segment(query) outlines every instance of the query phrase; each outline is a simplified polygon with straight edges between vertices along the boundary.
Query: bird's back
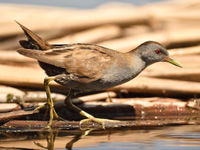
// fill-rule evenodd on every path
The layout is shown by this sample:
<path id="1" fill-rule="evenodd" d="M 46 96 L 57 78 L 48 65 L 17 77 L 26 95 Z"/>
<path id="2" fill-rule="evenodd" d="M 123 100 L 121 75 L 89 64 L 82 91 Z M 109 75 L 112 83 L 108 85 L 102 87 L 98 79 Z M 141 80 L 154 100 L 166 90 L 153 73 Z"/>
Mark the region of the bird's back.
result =
<path id="1" fill-rule="evenodd" d="M 80 43 L 70 44 L 52 45 L 45 41 L 26 27 L 18 23 L 24 32 L 28 40 L 27 41 L 23 40 L 20 41 L 20 45 L 24 48 L 17 51 L 26 56 L 37 59 L 41 67 L 44 69 L 48 76 L 53 76 L 58 75 L 63 73 L 76 75 L 80 77 L 85 77 L 94 80 L 98 79 L 102 74 L 104 69 L 116 60 L 113 60 L 119 56 L 120 56 L 119 52 L 100 46 L 92 44 L 88 44 Z"/>

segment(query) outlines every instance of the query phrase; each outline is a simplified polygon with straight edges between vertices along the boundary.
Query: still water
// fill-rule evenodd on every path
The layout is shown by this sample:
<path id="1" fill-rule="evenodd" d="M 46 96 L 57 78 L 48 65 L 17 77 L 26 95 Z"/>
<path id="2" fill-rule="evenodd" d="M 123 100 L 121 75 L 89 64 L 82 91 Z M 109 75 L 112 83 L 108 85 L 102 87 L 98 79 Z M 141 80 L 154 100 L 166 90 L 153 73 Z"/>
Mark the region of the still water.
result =
<path id="1" fill-rule="evenodd" d="M 54 150 L 52 149 L 61 150 L 71 150 L 69 149 L 78 150 L 140 150 L 200 150 L 200 125 L 188 125 L 186 126 L 175 126 L 158 128 L 144 129 L 128 129 L 120 128 L 122 129 L 102 130 L 65 130 L 57 131 L 59 130 L 47 131 L 32 131 L 34 130 L 15 131 L 13 130 L 6 133 L 1 131 L 0 144 L 0 149 L 10 150 L 23 149 L 34 149 L 32 150 L 41 149 L 45 149 Z"/>

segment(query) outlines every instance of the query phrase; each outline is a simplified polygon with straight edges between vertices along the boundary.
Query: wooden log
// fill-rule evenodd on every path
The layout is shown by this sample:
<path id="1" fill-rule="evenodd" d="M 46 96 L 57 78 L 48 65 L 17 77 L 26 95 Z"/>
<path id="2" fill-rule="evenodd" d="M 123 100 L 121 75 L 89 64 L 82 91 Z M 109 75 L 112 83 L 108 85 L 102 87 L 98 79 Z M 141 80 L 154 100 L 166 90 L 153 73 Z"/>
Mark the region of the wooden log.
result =
<path id="1" fill-rule="evenodd" d="M 1 103 L 10 102 L 23 102 L 27 103 L 34 102 L 34 103 L 39 102 L 45 102 L 47 101 L 46 92 L 44 91 L 28 91 L 24 92 L 15 88 L 8 87 L 4 86 L 0 86 L 0 90 L 2 90 L 0 94 L 0 101 Z M 83 96 L 82 96 L 75 98 L 72 99 L 73 103 L 83 103 L 93 101 L 97 101 L 104 100 L 107 98 L 111 98 L 116 97 L 117 94 L 115 92 L 109 91 L 107 92 L 105 92 L 94 94 Z M 51 93 L 52 99 L 56 102 L 64 101 L 66 97 L 66 96 L 61 94 L 55 93 Z"/>
<path id="2" fill-rule="evenodd" d="M 24 92 L 16 88 L 11 87 L 7 86 L 0 85 L 0 94 L 7 93 L 5 94 L 11 93 L 11 94 L 15 93 L 15 95 L 22 96 L 24 95 Z"/>
<path id="3" fill-rule="evenodd" d="M 118 51 L 125 52 L 129 51 L 135 48 L 142 43 L 149 40 L 156 41 L 161 43 L 164 44 L 165 40 L 165 39 L 164 35 L 160 32 L 155 32 L 153 33 L 145 33 L 141 35 L 135 36 L 136 35 L 130 36 L 129 36 L 118 39 L 111 40 L 98 43 L 98 45 L 104 46 Z"/>
<path id="4" fill-rule="evenodd" d="M 0 65 L 0 83 L 2 84 L 18 86 L 24 87 L 23 86 L 29 87 L 28 86 L 40 88 L 39 87 L 43 88 L 41 86 L 43 82 L 44 76 L 45 78 L 45 73 L 40 69 L 36 69 L 25 67 L 14 66 Z"/>
<path id="5" fill-rule="evenodd" d="M 25 57 L 21 55 L 15 51 L 8 51 L 0 50 L 0 64 L 10 64 L 14 65 L 14 64 L 18 63 L 22 65 L 26 62 L 26 66 L 27 64 L 30 65 L 30 63 L 36 64 L 37 62 L 33 59 L 26 57 Z"/>
<path id="6" fill-rule="evenodd" d="M 43 70 L 38 66 L 37 65 L 38 69 L 30 67 L 18 66 L 12 66 L 4 65 L 0 65 L 0 84 L 8 85 L 12 86 L 19 87 L 33 88 L 42 90 L 44 89 L 43 84 L 44 79 L 46 76 Z M 68 88 L 57 84 L 57 83 L 53 81 L 51 84 L 52 85 L 51 88 L 53 91 L 55 90 L 59 92 L 60 91 L 64 92 L 62 93 L 67 93 L 68 89 Z"/>
<path id="7" fill-rule="evenodd" d="M 9 103 L 14 102 L 18 103 L 37 102 L 45 102 L 47 101 L 46 92 L 42 91 L 27 91 L 25 92 L 16 88 L 5 86 L 0 85 L 0 103 Z M 51 95 L 54 101 L 64 101 L 64 100 L 66 96 L 61 94 L 55 93 L 51 93 Z M 1 108 L 0 110 L 1 112 Z"/>
<path id="8" fill-rule="evenodd" d="M 21 101 L 26 102 L 47 102 L 47 99 L 46 92 L 42 91 L 28 91 L 23 97 L 22 99 L 21 97 Z M 52 99 L 55 101 L 53 102 L 61 101 L 65 101 L 63 100 L 67 97 L 65 95 L 56 93 L 51 93 Z"/>
<path id="9" fill-rule="evenodd" d="M 104 92 L 90 95 L 83 96 L 75 98 L 72 99 L 72 102 L 77 104 L 78 102 L 78 104 L 83 103 L 94 101 L 104 100 L 108 98 L 111 98 L 116 97 L 117 94 L 115 92 L 109 91 L 108 92 Z"/>
<path id="10" fill-rule="evenodd" d="M 199 118 L 200 110 L 199 100 L 183 101 L 179 99 L 167 98 L 158 97 L 160 98 L 153 98 L 149 97 L 145 99 L 143 98 L 121 98 L 123 99 L 115 98 L 111 98 L 111 102 L 86 102 L 82 104 L 76 104 L 78 107 L 93 115 L 97 117 L 111 119 L 123 120 L 142 119 L 175 119 L 180 118 L 184 119 L 191 118 Z M 59 115 L 60 115 L 67 120 L 80 120 L 84 118 L 78 114 L 70 109 L 65 105 L 64 106 L 63 102 L 58 102 L 60 103 L 55 103 L 55 107 Z M 38 118 L 40 119 L 44 118 L 43 117 L 43 111 L 38 115 L 42 118 Z"/>
<path id="11" fill-rule="evenodd" d="M 98 43 L 100 45 L 114 49 L 124 52 L 130 51 L 142 43 L 149 40 L 156 41 L 163 44 L 165 46 L 173 45 L 177 45 L 177 44 L 181 45 L 181 43 L 185 43 L 189 45 L 190 44 L 195 43 L 195 44 L 200 41 L 200 36 L 198 33 L 200 32 L 200 28 L 194 28 L 190 29 L 186 28 L 181 28 L 179 29 L 164 29 L 160 31 L 153 32 L 149 32 L 139 35 L 135 36 L 135 35 L 112 40 Z"/>
<path id="12" fill-rule="evenodd" d="M 0 113 L 10 112 L 13 111 L 20 110 L 21 108 L 18 104 L 14 103 L 1 103 L 0 106 Z"/>
<path id="13" fill-rule="evenodd" d="M 135 98 L 111 98 L 111 102 L 116 103 L 129 104 L 133 105 L 134 104 L 139 104 L 144 106 L 142 107 L 147 107 L 149 106 L 148 103 L 152 103 L 153 104 L 155 102 L 165 103 L 166 102 L 172 103 L 176 102 L 182 104 L 183 102 L 183 105 L 186 105 L 185 101 L 184 103 L 183 100 L 179 99 L 172 98 L 168 98 L 154 97 L 147 97 L 143 98 L 141 97 L 137 97 Z"/>
<path id="14" fill-rule="evenodd" d="M 148 68 L 142 75 L 149 77 L 159 78 L 164 79 L 162 78 L 167 79 L 171 79 L 187 81 L 200 82 L 200 76 L 199 78 L 200 73 L 200 69 L 186 69 L 178 71 L 178 70 L 172 72 L 170 69 L 166 69 L 166 70 L 161 69 L 161 66 L 165 66 L 166 65 L 162 65 L 157 68 L 156 67 Z M 159 72 L 160 71 L 162 72 Z"/>
<path id="15" fill-rule="evenodd" d="M 137 128 L 143 129 L 149 127 L 161 127 L 169 125 L 185 125 L 199 124 L 198 121 L 194 122 L 196 121 L 178 120 L 169 120 L 165 119 L 167 120 L 147 120 L 129 121 L 122 121 L 117 123 L 113 123 L 109 122 L 105 123 L 105 128 L 115 128 L 128 127 L 134 129 L 139 129 Z M 1 128 L 20 129 L 38 129 L 45 128 L 45 126 L 49 123 L 46 121 L 25 121 L 15 120 L 7 123 L 0 127 L 3 127 Z M 82 128 L 101 129 L 101 125 L 100 125 L 96 123 L 90 122 L 83 124 L 80 126 L 79 122 L 58 121 L 54 121 L 52 125 L 52 128 L 61 129 L 79 129 L 80 127 Z"/>
<path id="16" fill-rule="evenodd" d="M 169 19 L 180 20 L 191 21 L 195 20 L 198 21 L 199 19 L 200 14 L 199 9 L 199 1 L 193 0 L 189 1 L 185 0 L 185 1 L 174 0 L 172 1 L 168 1 L 152 3 L 142 6 L 141 9 L 151 12 L 151 14 L 152 16 L 161 20 L 165 20 Z M 197 15 L 194 15 L 195 14 Z"/>
<path id="17" fill-rule="evenodd" d="M 135 35 L 135 36 L 150 32 L 152 31 L 152 28 L 147 25 L 132 25 L 134 26 L 127 27 L 122 29 L 122 34 L 121 32 L 122 36 L 123 37 L 131 36 Z"/>
<path id="18" fill-rule="evenodd" d="M 167 96 L 172 95 L 180 96 L 187 95 L 194 95 L 200 93 L 200 91 L 197 89 L 200 88 L 200 84 L 196 82 L 182 81 L 166 79 L 159 79 L 147 77 L 139 77 L 126 83 L 112 88 L 110 90 L 118 91 L 123 90 L 125 90 L 129 92 L 142 93 L 147 93 L 151 94 Z"/>
<path id="19" fill-rule="evenodd" d="M 16 27 L 17 25 L 13 22 L 13 18 L 18 21 L 27 26 L 33 30 L 46 30 L 63 29 L 63 32 L 71 30 L 71 31 L 76 30 L 85 29 L 102 25 L 111 24 L 116 24 L 125 26 L 131 24 L 146 23 L 149 19 L 149 15 L 145 12 L 136 8 L 136 7 L 132 6 L 121 8 L 119 11 L 119 7 L 107 7 L 90 10 L 85 10 L 65 9 L 49 7 L 35 7 L 27 6 L 5 5 L 0 5 L 0 12 L 6 14 L 5 17 L 2 18 L 1 23 L 2 32 L 0 34 L 1 37 L 21 33 L 20 29 Z M 56 19 L 61 16 L 65 16 L 64 19 Z M 10 11 L 11 8 L 14 11 Z M 30 15 L 32 19 L 30 21 Z M 36 22 L 40 22 L 40 26 L 38 23 Z"/>
<path id="20" fill-rule="evenodd" d="M 83 96 L 81 96 L 76 98 L 72 98 L 72 102 L 78 104 L 87 102 L 96 101 L 105 100 L 107 98 L 111 98 L 116 97 L 117 94 L 115 92 L 109 91 L 107 92 L 105 92 L 94 94 Z M 21 101 L 26 102 L 46 102 L 47 98 L 46 96 L 46 92 L 38 91 L 27 91 L 25 95 L 24 94 L 22 99 L 21 97 Z M 51 95 L 53 100 L 55 101 L 53 102 L 57 102 L 64 101 L 66 97 L 67 96 L 60 94 L 56 93 L 52 93 Z"/>
<path id="21" fill-rule="evenodd" d="M 97 116 L 102 116 L 100 117 L 106 118 L 123 119 L 131 119 L 135 118 L 140 119 L 159 119 L 168 118 L 187 117 L 192 117 L 197 118 L 200 113 L 199 111 L 200 109 L 198 102 L 192 101 L 186 102 L 171 98 L 151 98 L 151 101 L 144 100 L 139 98 L 118 99 L 114 98 L 111 103 L 99 102 L 94 102 L 86 103 L 82 105 L 79 105 L 81 108 Z"/>
<path id="22" fill-rule="evenodd" d="M 22 91 L 18 89 L 12 87 L 4 86 L 0 85 L 0 103 L 13 102 L 17 101 L 24 96 L 25 93 Z"/>
<path id="23" fill-rule="evenodd" d="M 195 124 L 199 122 L 194 120 L 198 120 L 199 116 L 199 108 L 200 110 L 199 104 L 194 101 L 184 102 L 178 99 L 164 98 L 150 98 L 149 100 L 145 99 L 133 98 L 134 99 L 127 98 L 129 99 L 112 99 L 113 103 L 93 102 L 87 102 L 78 106 L 88 112 L 95 115 L 97 117 L 107 118 L 122 119 L 139 119 L 138 121 L 122 122 L 113 123 L 109 122 L 106 123 L 106 127 L 110 128 L 115 127 L 119 127 L 123 126 L 127 127 L 137 127 L 137 123 L 141 118 L 144 122 L 148 122 L 148 120 L 158 120 L 162 125 L 162 120 L 172 120 L 168 122 L 170 124 L 175 121 L 179 120 L 191 120 Z M 42 122 L 33 122 L 27 126 L 27 123 L 21 123 L 26 128 L 43 128 L 48 122 Z M 10 117 L 15 117 L 19 117 L 21 113 L 24 115 L 30 115 L 20 111 L 19 116 L 18 115 L 18 111 L 16 111 L 16 115 L 12 114 L 13 115 L 8 115 L 8 113 L 2 113 L 0 116 L 1 120 L 10 119 Z M 60 125 L 54 127 L 62 127 L 66 128 L 71 125 L 71 128 L 78 128 L 81 126 L 72 125 L 74 122 L 60 122 L 59 120 L 58 124 L 61 123 Z M 64 105 L 60 103 L 59 106 L 56 103 L 55 107 L 58 113 L 67 113 L 68 109 Z M 91 127 L 100 127 L 99 124 L 91 123 L 93 124 Z M 89 124 L 83 124 L 83 128 L 84 126 L 90 127 L 91 124 L 89 121 Z M 64 118 L 67 119 L 73 119 L 77 118 L 71 114 L 71 118 Z M 44 113 L 40 112 L 39 116 L 43 118 Z M 32 115 L 33 111 L 27 111 Z M 141 124 L 143 125 L 139 127 L 145 126 L 145 124 Z M 153 126 L 156 124 L 148 124 Z M 75 115 L 78 116 L 77 112 Z M 56 120 L 54 123 L 57 124 Z M 31 118 L 31 116 L 28 117 Z M 134 122 L 134 126 L 133 125 Z"/>
<path id="24" fill-rule="evenodd" d="M 179 62 L 184 67 L 182 68 L 178 68 L 174 66 L 167 63 L 157 63 L 153 65 L 150 66 L 143 71 L 141 75 L 147 76 L 150 77 L 161 78 L 172 79 L 188 81 L 195 81 L 199 82 L 200 80 L 200 59 L 199 55 L 190 55 L 186 56 L 172 56 L 173 58 Z M 166 69 L 163 69 L 164 68 Z"/>
<path id="25" fill-rule="evenodd" d="M 5 122 L 15 118 L 18 118 L 24 116 L 30 115 L 38 112 L 34 111 L 36 112 L 32 111 L 28 111 L 20 110 L 16 110 L 18 111 L 13 111 L 4 113 L 0 113 L 0 122 Z"/>
<path id="26" fill-rule="evenodd" d="M 172 56 L 176 56 L 191 55 L 200 54 L 200 46 L 191 46 L 193 47 L 181 48 L 171 49 L 169 50 L 169 54 Z"/>
<path id="27" fill-rule="evenodd" d="M 84 31 L 72 34 L 70 34 L 61 38 L 57 39 L 50 40 L 50 43 L 83 43 L 94 43 L 103 41 L 115 38 L 120 36 L 121 34 L 121 30 L 118 26 L 114 25 L 102 25 L 104 26 L 96 27 L 91 29 L 85 30 Z"/>

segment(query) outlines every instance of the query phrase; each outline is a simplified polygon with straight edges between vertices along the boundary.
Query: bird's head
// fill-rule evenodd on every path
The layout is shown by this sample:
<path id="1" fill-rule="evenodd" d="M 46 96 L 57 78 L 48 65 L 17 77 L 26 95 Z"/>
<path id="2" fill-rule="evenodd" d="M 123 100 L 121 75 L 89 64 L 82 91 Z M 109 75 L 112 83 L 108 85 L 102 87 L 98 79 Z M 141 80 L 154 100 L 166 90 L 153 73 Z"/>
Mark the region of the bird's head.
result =
<path id="1" fill-rule="evenodd" d="M 136 50 L 137 56 L 138 54 L 140 58 L 141 57 L 142 60 L 146 62 L 146 65 L 148 65 L 152 64 L 156 62 L 167 62 L 179 67 L 182 67 L 179 63 L 174 60 L 175 59 L 170 58 L 168 51 L 160 44 L 156 42 L 152 41 L 148 41 L 146 42 L 145 42 L 137 47 Z"/>

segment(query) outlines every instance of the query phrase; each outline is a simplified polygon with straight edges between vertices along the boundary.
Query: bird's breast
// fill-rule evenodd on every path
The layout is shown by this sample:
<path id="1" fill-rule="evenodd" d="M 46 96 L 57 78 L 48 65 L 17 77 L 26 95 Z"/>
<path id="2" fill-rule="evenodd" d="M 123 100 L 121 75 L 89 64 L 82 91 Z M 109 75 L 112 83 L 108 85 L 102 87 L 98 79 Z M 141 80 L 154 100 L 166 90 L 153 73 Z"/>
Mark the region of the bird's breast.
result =
<path id="1" fill-rule="evenodd" d="M 102 82 L 106 84 L 106 83 L 109 84 L 114 84 L 111 86 L 114 86 L 125 82 L 135 77 L 134 76 L 132 73 L 131 68 L 125 67 L 127 66 L 121 67 L 120 67 L 116 64 L 114 64 L 114 65 L 109 68 L 109 69 L 105 71 L 103 76 L 102 78 Z"/>
<path id="2" fill-rule="evenodd" d="M 145 68 L 145 64 L 140 60 L 134 59 L 134 61 L 130 64 L 124 65 L 120 65 L 116 63 L 109 67 L 109 69 L 105 70 L 104 75 L 102 78 L 102 82 L 109 84 L 111 84 L 113 86 L 121 84 L 126 82 L 134 78 Z"/>

